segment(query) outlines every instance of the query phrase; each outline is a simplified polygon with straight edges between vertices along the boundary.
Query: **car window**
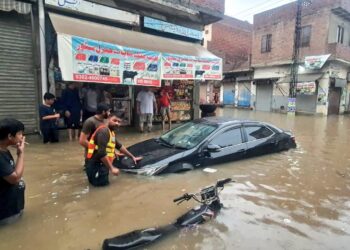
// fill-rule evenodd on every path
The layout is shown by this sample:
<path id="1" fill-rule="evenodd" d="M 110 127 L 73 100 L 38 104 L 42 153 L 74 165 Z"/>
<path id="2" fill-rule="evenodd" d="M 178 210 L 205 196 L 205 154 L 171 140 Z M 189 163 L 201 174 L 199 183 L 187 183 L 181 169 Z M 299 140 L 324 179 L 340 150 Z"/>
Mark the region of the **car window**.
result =
<path id="1" fill-rule="evenodd" d="M 208 124 L 204 123 L 188 122 L 183 125 L 176 128 L 168 132 L 160 137 L 161 140 L 172 146 L 188 149 L 195 147 L 197 145 L 210 135 L 217 127 L 216 125 Z"/>
<path id="2" fill-rule="evenodd" d="M 242 139 L 241 130 L 240 128 L 233 128 L 235 129 L 230 129 L 216 136 L 211 142 L 211 144 L 217 145 L 221 147 L 225 147 L 237 145 L 242 143 Z"/>
<path id="3" fill-rule="evenodd" d="M 256 139 L 262 139 L 270 136 L 274 133 L 271 130 L 263 126 L 247 126 L 249 127 L 245 127 L 246 133 L 247 131 L 248 141 L 258 140 Z"/>

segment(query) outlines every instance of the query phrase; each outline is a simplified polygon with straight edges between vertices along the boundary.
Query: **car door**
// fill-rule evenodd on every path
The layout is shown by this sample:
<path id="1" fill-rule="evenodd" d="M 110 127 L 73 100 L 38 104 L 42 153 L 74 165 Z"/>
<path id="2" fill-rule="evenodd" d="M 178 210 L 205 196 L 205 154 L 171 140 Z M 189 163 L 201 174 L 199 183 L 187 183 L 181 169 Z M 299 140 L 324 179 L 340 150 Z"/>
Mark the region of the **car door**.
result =
<path id="1" fill-rule="evenodd" d="M 246 125 L 243 127 L 245 132 L 247 147 L 247 157 L 255 156 L 274 152 L 276 147 L 278 143 L 275 138 L 274 136 L 275 134 L 272 130 L 265 126 L 260 124 L 258 125 Z"/>
<path id="2" fill-rule="evenodd" d="M 243 138 L 242 131 L 241 127 L 235 127 L 227 128 L 213 136 L 209 141 L 204 148 L 204 165 L 211 165 L 230 161 L 239 159 L 245 157 L 246 147 L 246 143 L 244 143 Z M 213 148 L 217 148 L 217 150 L 213 150 Z"/>

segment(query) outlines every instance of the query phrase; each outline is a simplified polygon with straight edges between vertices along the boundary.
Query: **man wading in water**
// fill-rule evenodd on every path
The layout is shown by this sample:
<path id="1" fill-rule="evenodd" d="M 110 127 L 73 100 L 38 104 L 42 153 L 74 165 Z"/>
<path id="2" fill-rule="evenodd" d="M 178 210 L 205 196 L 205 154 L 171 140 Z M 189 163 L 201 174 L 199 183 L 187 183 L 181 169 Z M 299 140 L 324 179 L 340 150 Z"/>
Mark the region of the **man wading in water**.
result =
<path id="1" fill-rule="evenodd" d="M 118 127 L 120 123 L 120 119 L 114 114 L 110 114 L 108 121 L 108 125 L 100 125 L 95 131 L 91 137 L 88 146 L 86 172 L 90 183 L 95 186 L 104 186 L 109 184 L 109 171 L 114 175 L 119 175 L 119 169 L 113 166 L 113 162 L 116 153 L 115 148 L 125 153 L 132 158 L 135 163 L 143 158 L 141 157 L 135 157 L 121 144 L 116 140 L 116 136 L 114 130 Z"/>
<path id="2" fill-rule="evenodd" d="M 89 142 L 91 138 L 91 137 L 98 127 L 105 124 L 105 119 L 107 119 L 111 113 L 111 109 L 109 105 L 104 103 L 100 103 L 97 107 L 97 113 L 93 116 L 89 118 L 84 122 L 82 130 L 80 136 L 79 141 L 80 145 L 84 147 L 85 149 L 85 161 L 84 168 L 85 170 L 86 166 L 88 159 L 86 158 Z M 138 161 L 142 159 L 142 157 L 136 157 L 132 154 L 116 139 L 116 142 L 117 148 L 122 154 L 126 155 L 132 159 L 136 165 Z M 120 121 L 118 117 L 118 121 Z M 116 126 L 119 126 L 119 122 L 118 125 Z"/>

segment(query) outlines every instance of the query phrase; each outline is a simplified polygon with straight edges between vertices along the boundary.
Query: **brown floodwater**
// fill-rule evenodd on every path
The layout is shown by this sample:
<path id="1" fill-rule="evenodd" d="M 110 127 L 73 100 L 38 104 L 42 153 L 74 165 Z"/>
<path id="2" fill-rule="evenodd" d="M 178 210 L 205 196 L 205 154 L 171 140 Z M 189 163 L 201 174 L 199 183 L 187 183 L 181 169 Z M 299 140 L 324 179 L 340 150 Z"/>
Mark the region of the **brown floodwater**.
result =
<path id="1" fill-rule="evenodd" d="M 147 249 L 299 249 L 349 249 L 350 239 L 350 158 L 349 150 L 350 134 L 350 116 L 319 117 L 315 116 L 299 116 L 292 117 L 281 114 L 229 109 L 218 110 L 218 114 L 236 118 L 246 118 L 270 122 L 279 127 L 292 130 L 296 137 L 298 148 L 285 152 L 213 166 L 218 171 L 214 173 L 204 172 L 200 169 L 184 173 L 164 176 L 147 177 L 122 174 L 118 177 L 110 177 L 111 184 L 105 188 L 94 188 L 89 186 L 82 168 L 83 161 L 82 157 L 83 151 L 77 142 L 67 142 L 64 137 L 59 144 L 44 145 L 35 137 L 29 139 L 30 144 L 26 148 L 24 178 L 27 186 L 25 211 L 21 219 L 14 224 L 0 228 L 0 249 L 33 249 L 37 250 L 58 249 L 100 249 L 103 238 L 115 236 L 139 228 L 163 225 L 171 222 L 197 204 L 193 202 L 185 202 L 178 206 L 171 201 L 185 192 L 195 192 L 220 178 L 231 177 L 237 182 L 228 185 L 221 194 L 221 201 L 225 206 L 215 219 L 194 229 L 180 231 L 154 245 L 149 245 Z M 119 138 L 126 146 L 160 134 L 156 132 L 141 135 L 134 132 L 125 131 L 120 133 Z"/>

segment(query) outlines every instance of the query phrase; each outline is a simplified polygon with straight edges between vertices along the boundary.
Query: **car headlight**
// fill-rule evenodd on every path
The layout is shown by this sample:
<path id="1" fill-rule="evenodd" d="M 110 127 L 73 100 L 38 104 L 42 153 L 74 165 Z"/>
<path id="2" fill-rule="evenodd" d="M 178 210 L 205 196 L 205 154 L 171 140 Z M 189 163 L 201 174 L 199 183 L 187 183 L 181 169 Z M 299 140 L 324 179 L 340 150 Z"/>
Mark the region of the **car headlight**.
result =
<path id="1" fill-rule="evenodd" d="M 158 173 L 162 170 L 168 166 L 168 163 L 164 163 L 160 164 L 156 164 L 146 165 L 146 166 L 136 170 L 135 173 L 149 176 L 154 175 Z"/>

